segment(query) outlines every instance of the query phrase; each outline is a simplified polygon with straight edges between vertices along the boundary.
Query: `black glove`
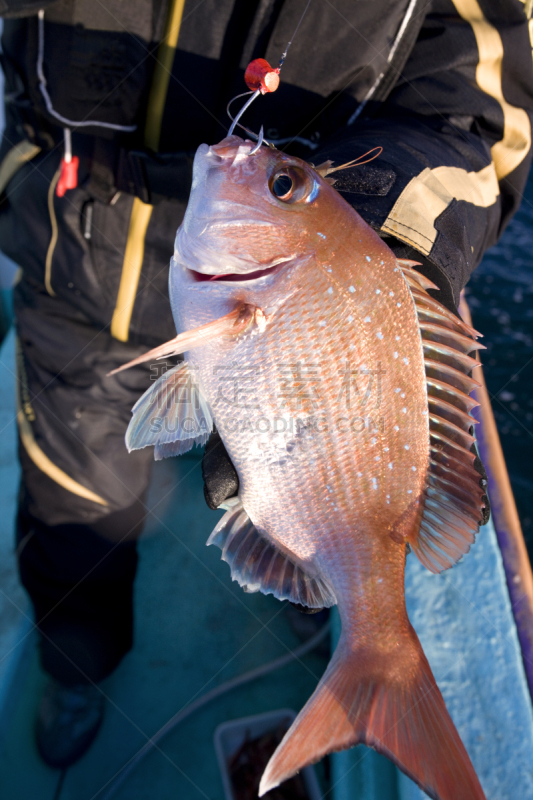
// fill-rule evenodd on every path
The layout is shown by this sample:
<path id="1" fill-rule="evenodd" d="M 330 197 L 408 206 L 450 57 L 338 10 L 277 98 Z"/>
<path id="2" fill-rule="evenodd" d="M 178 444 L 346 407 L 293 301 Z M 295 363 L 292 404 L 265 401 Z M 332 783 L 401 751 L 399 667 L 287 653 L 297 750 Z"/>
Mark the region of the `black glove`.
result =
<path id="1" fill-rule="evenodd" d="M 204 482 L 204 496 L 209 509 L 216 510 L 225 500 L 238 494 L 239 486 L 238 476 L 219 434 L 215 431 L 211 435 L 207 443 L 202 463 L 202 474 Z"/>

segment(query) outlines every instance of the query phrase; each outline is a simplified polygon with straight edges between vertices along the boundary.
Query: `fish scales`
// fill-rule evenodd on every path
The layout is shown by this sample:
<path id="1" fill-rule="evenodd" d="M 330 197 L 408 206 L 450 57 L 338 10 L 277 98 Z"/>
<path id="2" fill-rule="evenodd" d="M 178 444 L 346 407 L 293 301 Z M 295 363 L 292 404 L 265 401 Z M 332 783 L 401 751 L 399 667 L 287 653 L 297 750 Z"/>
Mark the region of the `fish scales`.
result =
<path id="1" fill-rule="evenodd" d="M 377 519 L 385 530 L 417 503 L 429 458 L 429 441 L 423 358 L 415 309 L 407 284 L 391 253 L 369 229 L 359 232 L 360 218 L 335 194 L 338 203 L 319 224 L 329 229 L 328 240 L 315 239 L 323 253 L 308 263 L 289 267 L 273 298 L 271 284 L 239 288 L 237 300 L 264 308 L 280 300 L 296 284 L 299 290 L 287 298 L 273 314 L 268 337 L 253 337 L 237 343 L 214 342 L 192 355 L 224 442 L 240 476 L 242 502 L 253 523 L 273 540 L 305 562 L 313 549 L 319 568 L 326 571 L 325 556 L 333 546 L 331 532 L 332 516 L 339 537 L 353 537 L 355 529 L 375 532 Z M 175 305 L 179 328 L 186 330 L 229 311 L 236 298 L 232 286 L 202 282 L 188 286 L 189 303 Z M 354 370 L 361 384 L 369 381 L 359 370 L 376 372 L 382 364 L 388 365 L 380 377 L 382 394 L 390 397 L 386 405 L 372 409 L 372 417 L 359 432 L 357 421 L 369 416 L 365 407 L 346 408 L 346 395 L 342 391 L 343 371 Z M 297 437 L 257 431 L 257 421 L 265 418 L 269 422 L 288 412 L 294 424 L 300 410 L 304 417 L 319 417 L 313 439 L 318 451 L 312 464 L 301 464 L 302 456 Z M 261 371 L 254 378 L 254 394 L 245 405 L 257 405 L 258 409 L 240 408 L 220 400 L 220 372 L 230 363 L 238 368 L 255 364 Z M 297 364 L 314 365 L 318 402 L 282 403 L 280 381 Z M 175 269 L 172 274 L 171 297 L 181 297 L 184 290 L 180 282 L 186 274 Z M 364 236 L 367 248 L 356 255 L 347 244 Z M 327 565 L 327 574 L 342 568 L 334 562 Z M 378 339 L 381 327 L 395 335 Z M 365 497 L 378 491 L 380 503 Z M 345 236 L 347 209 L 351 228 Z M 340 205 L 344 217 L 335 224 Z M 337 512 L 331 505 L 330 493 L 337 504 Z M 268 464 L 263 456 L 264 452 L 272 454 Z M 337 467 L 330 476 L 330 466 L 334 460 Z M 333 494 L 325 488 L 335 481 Z"/>
<path id="2" fill-rule="evenodd" d="M 367 525 L 374 529 L 376 516 L 384 515 L 391 524 L 417 501 L 429 457 L 429 438 L 425 396 L 413 403 L 410 384 L 417 370 L 423 371 L 422 354 L 404 346 L 402 351 L 410 361 L 409 370 L 375 334 L 375 327 L 363 322 L 353 301 L 342 293 L 332 300 L 326 292 L 332 281 L 318 264 L 317 270 L 306 268 L 309 286 L 302 284 L 302 291 L 311 295 L 302 303 L 299 293 L 288 300 L 275 315 L 269 327 L 269 337 L 262 341 L 254 337 L 227 352 L 214 343 L 193 357 L 202 377 L 202 385 L 213 409 L 220 433 L 240 475 L 242 501 L 254 524 L 298 556 L 310 539 L 301 534 L 313 524 L 313 546 L 322 551 L 322 539 L 331 539 L 331 493 L 324 487 L 335 480 L 333 496 L 339 508 L 334 513 L 334 525 L 349 536 L 366 522 L 361 499 L 374 492 L 372 477 L 377 481 L 380 504 L 372 497 Z M 356 406 L 347 410 L 342 384 L 347 362 L 350 370 L 377 370 L 379 363 L 399 366 L 383 372 L 381 392 L 391 393 L 393 402 L 385 408 L 372 408 L 373 419 L 360 430 L 346 420 L 368 419 L 368 410 Z M 300 464 L 297 434 L 257 433 L 262 419 L 271 423 L 288 411 L 294 428 L 299 417 L 318 417 L 314 439 L 318 451 L 313 464 Z M 240 408 L 219 398 L 220 374 L 227 362 L 236 368 L 258 365 L 260 372 L 254 379 L 254 394 L 245 405 L 258 405 L 257 409 Z M 318 374 L 317 392 L 321 408 L 311 400 L 281 404 L 280 391 L 280 370 L 283 378 L 299 363 Z M 318 306 L 328 318 L 340 321 L 321 330 Z M 247 301 L 262 307 L 264 303 L 260 291 L 247 296 Z M 415 316 L 412 300 L 406 296 L 406 311 Z M 336 469 L 331 477 L 327 477 L 335 453 Z M 262 452 L 273 453 L 272 461 L 266 464 Z M 320 486 L 319 493 L 307 491 L 311 483 Z M 253 460 L 256 469 L 238 469 Z M 356 355 L 349 347 L 353 340 L 358 342 Z M 351 313 L 355 317 L 352 323 L 341 322 Z M 390 508 L 380 508 L 386 505 L 385 495 L 390 493 Z M 409 413 L 402 413 L 410 395 Z M 315 342 L 321 339 L 320 354 L 316 352 Z M 184 328 L 191 327 L 191 319 L 184 319 Z M 296 444 L 296 451 L 290 454 L 290 444 Z M 398 326 L 406 340 L 405 326 Z M 366 383 L 365 377 L 357 373 L 360 382 Z M 402 392 L 389 392 L 392 385 Z M 315 480 L 318 469 L 322 480 Z M 338 283 L 344 278 L 340 269 Z"/>
<path id="3" fill-rule="evenodd" d="M 260 795 L 326 754 L 362 741 L 387 755 L 435 800 L 483 800 L 484 794 L 437 687 L 405 609 L 404 574 L 407 541 L 425 565 L 435 573 L 454 564 L 471 546 L 483 506 L 468 435 L 472 403 L 458 387 L 470 386 L 472 331 L 425 292 L 430 283 L 406 263 L 402 264 L 348 204 L 307 164 L 264 146 L 252 155 L 253 145 L 233 135 L 214 147 L 201 146 L 196 156 L 191 196 L 171 264 L 170 296 L 177 329 L 186 332 L 144 357 L 187 351 L 187 364 L 156 383 L 137 404 L 126 442 L 132 448 L 155 444 L 161 456 L 183 451 L 207 434 L 185 433 L 184 413 L 198 424 L 201 410 L 217 427 L 238 474 L 240 487 L 208 543 L 217 543 L 240 585 L 317 607 L 337 603 L 343 625 L 340 641 L 323 678 L 267 765 L 260 787 Z M 179 423 L 173 442 L 146 431 L 152 408 L 161 409 L 162 392 L 169 393 L 163 414 Z M 185 375 L 192 386 L 187 401 L 182 384 Z"/>

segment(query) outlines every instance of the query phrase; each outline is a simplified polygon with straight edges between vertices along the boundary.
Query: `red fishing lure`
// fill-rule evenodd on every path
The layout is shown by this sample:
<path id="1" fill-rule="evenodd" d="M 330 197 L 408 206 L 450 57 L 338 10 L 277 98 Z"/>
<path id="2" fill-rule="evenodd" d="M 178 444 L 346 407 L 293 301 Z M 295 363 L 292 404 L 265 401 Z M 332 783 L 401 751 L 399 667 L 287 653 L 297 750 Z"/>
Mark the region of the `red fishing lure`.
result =
<path id="1" fill-rule="evenodd" d="M 280 68 L 273 68 L 264 58 L 259 58 L 250 62 L 245 73 L 245 80 L 246 84 L 251 91 L 255 91 L 259 90 L 262 94 L 271 93 L 277 90 L 280 80 L 279 76 Z"/>

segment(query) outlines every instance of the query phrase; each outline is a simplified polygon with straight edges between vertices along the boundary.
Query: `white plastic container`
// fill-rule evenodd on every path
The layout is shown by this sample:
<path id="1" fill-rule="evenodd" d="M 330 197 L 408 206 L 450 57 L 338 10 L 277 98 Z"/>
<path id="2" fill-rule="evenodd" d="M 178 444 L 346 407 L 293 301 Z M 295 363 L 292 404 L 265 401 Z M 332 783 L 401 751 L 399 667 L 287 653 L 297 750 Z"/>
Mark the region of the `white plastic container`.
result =
<path id="1" fill-rule="evenodd" d="M 217 727 L 214 734 L 214 744 L 223 784 L 225 795 L 225 800 L 236 800 L 232 787 L 228 767 L 228 762 L 238 751 L 244 743 L 247 737 L 253 740 L 270 731 L 275 731 L 281 723 L 286 723 L 287 729 L 296 717 L 296 712 L 290 709 L 282 709 L 270 712 L 226 722 Z M 307 791 L 310 800 L 323 800 L 314 768 L 310 766 L 301 771 Z"/>

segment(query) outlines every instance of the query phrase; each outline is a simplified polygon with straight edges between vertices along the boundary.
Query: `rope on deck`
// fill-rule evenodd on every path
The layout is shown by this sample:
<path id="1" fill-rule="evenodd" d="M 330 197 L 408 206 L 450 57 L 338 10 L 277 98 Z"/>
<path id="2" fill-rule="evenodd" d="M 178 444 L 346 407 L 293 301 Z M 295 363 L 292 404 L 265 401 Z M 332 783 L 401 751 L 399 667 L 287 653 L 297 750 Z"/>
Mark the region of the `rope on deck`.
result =
<path id="1" fill-rule="evenodd" d="M 107 784 L 107 790 L 100 800 L 110 800 L 119 788 L 148 753 L 155 749 L 159 749 L 158 744 L 168 733 L 176 728 L 181 722 L 205 705 L 222 695 L 234 689 L 281 668 L 295 660 L 298 660 L 318 646 L 330 632 L 330 625 L 328 621 L 321 629 L 303 644 L 287 654 L 229 680 L 202 695 L 177 713 L 148 740 L 145 744 L 129 761 L 125 763 Z M 98 797 L 99 793 L 93 797 Z"/>

